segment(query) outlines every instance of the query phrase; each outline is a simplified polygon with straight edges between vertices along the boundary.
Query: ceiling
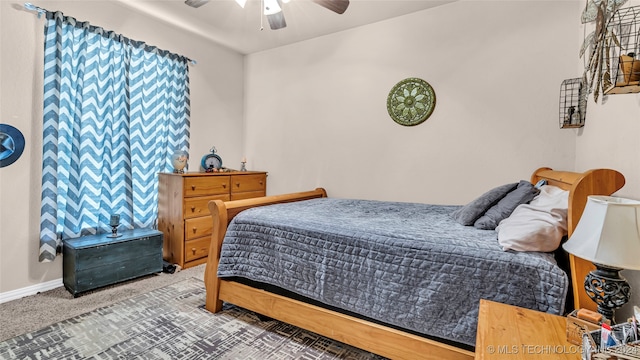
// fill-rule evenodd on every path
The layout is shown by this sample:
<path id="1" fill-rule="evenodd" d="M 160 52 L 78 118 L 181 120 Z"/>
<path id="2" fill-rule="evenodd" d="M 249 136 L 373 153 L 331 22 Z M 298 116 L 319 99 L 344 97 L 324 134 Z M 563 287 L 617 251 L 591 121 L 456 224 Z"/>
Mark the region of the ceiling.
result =
<path id="1" fill-rule="evenodd" d="M 183 0 L 114 0 L 133 11 L 148 15 L 192 33 L 233 49 L 243 54 L 248 54 L 305 40 L 403 15 L 449 3 L 456 0 L 351 0 L 348 10 L 341 16 L 308 0 L 292 0 L 282 6 L 287 24 L 285 29 L 271 30 L 265 17 L 261 15 L 261 0 L 248 0 L 244 10 L 233 0 L 214 0 L 196 9 L 185 4 Z"/>

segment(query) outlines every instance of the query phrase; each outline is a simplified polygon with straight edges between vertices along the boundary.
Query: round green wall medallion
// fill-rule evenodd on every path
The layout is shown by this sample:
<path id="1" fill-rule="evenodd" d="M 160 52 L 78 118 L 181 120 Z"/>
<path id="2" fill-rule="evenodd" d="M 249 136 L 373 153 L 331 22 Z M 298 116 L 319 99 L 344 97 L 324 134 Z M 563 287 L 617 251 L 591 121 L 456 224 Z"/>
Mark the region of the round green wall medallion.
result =
<path id="1" fill-rule="evenodd" d="M 394 121 L 400 125 L 409 126 L 417 125 L 425 121 L 432 113 L 435 107 L 436 98 L 433 88 L 424 80 L 417 78 L 408 78 L 401 81 L 394 86 L 390 92 L 387 99 L 387 109 L 389 114 Z"/>

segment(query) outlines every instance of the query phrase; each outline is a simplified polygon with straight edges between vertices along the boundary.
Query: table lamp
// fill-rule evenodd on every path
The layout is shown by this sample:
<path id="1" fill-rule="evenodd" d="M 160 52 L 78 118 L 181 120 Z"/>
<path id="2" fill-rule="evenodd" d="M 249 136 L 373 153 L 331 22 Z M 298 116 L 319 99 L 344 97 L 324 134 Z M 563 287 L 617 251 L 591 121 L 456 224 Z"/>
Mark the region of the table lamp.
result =
<path id="1" fill-rule="evenodd" d="M 592 271 L 586 276 L 584 285 L 587 295 L 597 304 L 598 312 L 608 319 L 614 321 L 614 311 L 629 301 L 631 288 L 628 282 L 618 273 L 624 269 L 640 270 L 640 201 L 608 196 L 588 196 L 586 207 L 575 230 L 563 247 L 568 252 L 576 256 L 594 263 L 596 269 Z"/>

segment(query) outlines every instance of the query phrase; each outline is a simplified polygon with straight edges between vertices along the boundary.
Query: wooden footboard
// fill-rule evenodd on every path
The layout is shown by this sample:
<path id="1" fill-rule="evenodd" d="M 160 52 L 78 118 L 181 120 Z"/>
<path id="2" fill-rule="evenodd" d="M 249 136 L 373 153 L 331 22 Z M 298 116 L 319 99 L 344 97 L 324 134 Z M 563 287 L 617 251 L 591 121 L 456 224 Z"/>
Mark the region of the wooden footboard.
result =
<path id="1" fill-rule="evenodd" d="M 473 359 L 475 353 L 385 326 L 309 304 L 235 282 L 222 280 L 220 284 L 220 299 L 252 311 L 263 314 L 275 319 L 316 333 L 335 340 L 393 359 L 427 359 L 468 360 Z"/>
<path id="2" fill-rule="evenodd" d="M 220 289 L 220 279 L 217 278 L 217 270 L 219 262 L 222 243 L 229 223 L 239 212 L 250 208 L 268 205 L 306 200 L 317 198 L 326 197 L 326 191 L 322 188 L 318 188 L 312 191 L 262 197 L 240 200 L 224 202 L 220 200 L 213 200 L 207 204 L 212 215 L 213 223 L 211 242 L 204 277 L 207 297 L 206 298 L 206 308 L 210 311 L 215 313 L 221 310 L 223 299 L 219 297 Z"/>

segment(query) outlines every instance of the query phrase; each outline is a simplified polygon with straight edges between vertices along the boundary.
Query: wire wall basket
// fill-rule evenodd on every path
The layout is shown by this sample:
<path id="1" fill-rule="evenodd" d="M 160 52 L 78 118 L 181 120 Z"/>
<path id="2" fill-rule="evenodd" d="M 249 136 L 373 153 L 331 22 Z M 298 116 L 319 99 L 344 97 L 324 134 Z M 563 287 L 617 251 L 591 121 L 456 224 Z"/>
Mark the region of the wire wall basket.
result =
<path id="1" fill-rule="evenodd" d="M 609 57 L 611 76 L 611 82 L 604 92 L 605 94 L 640 93 L 640 6 L 633 6 L 631 7 L 623 8 L 616 11 L 608 23 L 607 28 L 610 39 L 607 43 L 606 53 Z"/>
<path id="2" fill-rule="evenodd" d="M 572 79 L 567 79 L 562 82 L 560 90 L 559 109 L 560 128 L 579 128 L 584 126 L 586 117 L 587 95 L 581 78 L 574 78 Z"/>

